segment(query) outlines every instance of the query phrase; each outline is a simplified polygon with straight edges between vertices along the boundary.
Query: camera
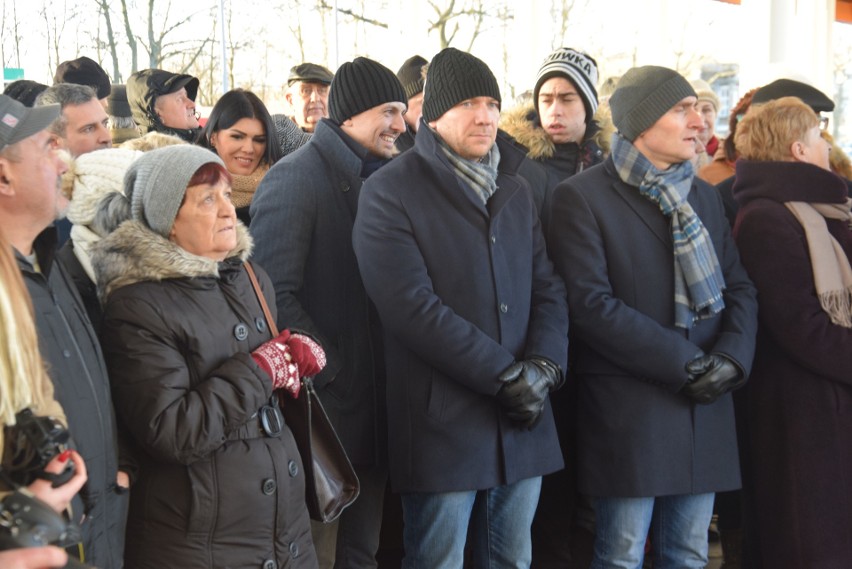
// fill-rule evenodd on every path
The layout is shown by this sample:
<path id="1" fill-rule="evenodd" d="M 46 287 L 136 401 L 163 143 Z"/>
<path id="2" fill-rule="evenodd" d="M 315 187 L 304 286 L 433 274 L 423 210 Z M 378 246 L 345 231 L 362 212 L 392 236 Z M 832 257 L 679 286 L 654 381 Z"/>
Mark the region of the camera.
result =
<path id="1" fill-rule="evenodd" d="M 46 504 L 23 488 L 5 496 L 0 503 L 0 550 L 51 545 L 68 548 L 82 540 L 79 528 L 66 520 Z M 70 557 L 65 569 L 83 569 L 87 567 Z"/>
<path id="2" fill-rule="evenodd" d="M 44 473 L 44 468 L 53 458 L 65 450 L 70 438 L 69 431 L 54 417 L 35 416 L 30 409 L 25 409 L 16 414 L 16 421 L 15 425 L 5 427 L 2 461 L 2 473 L 13 483 L 20 486 L 27 486 L 38 478 L 52 481 L 54 487 L 58 487 L 73 476 L 73 464 L 69 462 L 66 470 L 59 474 Z"/>

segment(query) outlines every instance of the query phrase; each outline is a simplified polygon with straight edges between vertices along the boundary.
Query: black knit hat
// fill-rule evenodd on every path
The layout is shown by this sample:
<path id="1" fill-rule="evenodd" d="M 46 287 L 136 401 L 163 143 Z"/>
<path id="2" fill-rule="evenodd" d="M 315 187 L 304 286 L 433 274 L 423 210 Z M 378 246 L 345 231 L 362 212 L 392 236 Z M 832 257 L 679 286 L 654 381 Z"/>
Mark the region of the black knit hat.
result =
<path id="1" fill-rule="evenodd" d="M 331 84 L 328 101 L 330 119 L 339 124 L 352 117 L 374 107 L 390 102 L 399 102 L 407 106 L 407 98 L 400 82 L 390 69 L 375 61 L 364 57 L 359 57 L 350 62 L 344 63 L 335 73 Z"/>
<path id="2" fill-rule="evenodd" d="M 833 111 L 835 107 L 835 103 L 821 91 L 805 83 L 790 79 L 779 79 L 760 88 L 753 94 L 751 105 L 764 103 L 784 97 L 790 96 L 797 97 L 813 109 L 816 113 Z"/>
<path id="3" fill-rule="evenodd" d="M 658 66 L 644 66 L 630 69 L 623 75 L 609 100 L 613 123 L 621 135 L 632 142 L 643 132 L 649 129 L 666 113 L 685 97 L 696 96 L 695 90 L 686 79 L 674 70 Z"/>
<path id="4" fill-rule="evenodd" d="M 3 93 L 4 94 L 20 102 L 28 107 L 33 107 L 37 96 L 47 89 L 49 86 L 30 80 L 22 79 L 11 82 L 7 85 Z"/>
<path id="5" fill-rule="evenodd" d="M 426 59 L 418 55 L 415 55 L 405 61 L 398 71 L 397 76 L 401 83 L 405 92 L 406 96 L 410 99 L 423 91 L 424 81 L 422 74 L 422 67 L 428 63 Z"/>
<path id="6" fill-rule="evenodd" d="M 443 50 L 435 56 L 429 66 L 425 83 L 422 116 L 427 123 L 436 120 L 453 107 L 462 101 L 476 97 L 491 97 L 501 103 L 501 97 L 496 78 L 485 63 L 471 54 L 450 47 Z"/>
<path id="7" fill-rule="evenodd" d="M 107 74 L 100 65 L 90 58 L 84 56 L 73 60 L 62 62 L 57 68 L 54 78 L 54 84 L 65 83 L 84 85 L 92 87 L 97 93 L 97 98 L 102 99 L 109 96 L 111 83 Z"/>

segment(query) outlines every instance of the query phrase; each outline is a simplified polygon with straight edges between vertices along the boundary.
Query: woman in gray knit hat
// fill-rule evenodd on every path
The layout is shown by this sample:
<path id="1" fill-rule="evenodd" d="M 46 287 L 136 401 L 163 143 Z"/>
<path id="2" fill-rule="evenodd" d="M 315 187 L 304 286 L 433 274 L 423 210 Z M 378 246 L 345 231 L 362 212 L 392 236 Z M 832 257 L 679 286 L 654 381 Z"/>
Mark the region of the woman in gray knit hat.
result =
<path id="1" fill-rule="evenodd" d="M 244 264 L 253 245 L 231 202 L 230 176 L 218 155 L 197 146 L 179 145 L 151 151 L 137 159 L 126 173 L 124 207 L 128 219 L 93 247 L 92 261 L 104 307 L 102 342 L 111 380 L 116 413 L 136 444 L 139 470 L 131 492 L 125 565 L 128 569 L 171 567 L 285 567 L 313 569 L 317 566 L 305 503 L 303 469 L 296 445 L 277 408 L 298 395 L 300 376 L 316 374 L 325 364 L 324 352 L 310 338 L 285 331 L 273 338 Z M 266 273 L 254 267 L 272 315 L 276 313 L 274 293 Z"/>

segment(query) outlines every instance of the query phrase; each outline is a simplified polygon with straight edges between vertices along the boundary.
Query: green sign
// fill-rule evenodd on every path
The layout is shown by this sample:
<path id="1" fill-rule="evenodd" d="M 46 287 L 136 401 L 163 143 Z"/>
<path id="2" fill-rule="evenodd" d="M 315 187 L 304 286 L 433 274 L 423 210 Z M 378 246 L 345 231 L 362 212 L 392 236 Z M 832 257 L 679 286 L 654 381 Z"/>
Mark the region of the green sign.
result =
<path id="1" fill-rule="evenodd" d="M 5 82 L 9 82 L 24 79 L 24 69 L 20 68 L 3 68 L 3 79 Z"/>

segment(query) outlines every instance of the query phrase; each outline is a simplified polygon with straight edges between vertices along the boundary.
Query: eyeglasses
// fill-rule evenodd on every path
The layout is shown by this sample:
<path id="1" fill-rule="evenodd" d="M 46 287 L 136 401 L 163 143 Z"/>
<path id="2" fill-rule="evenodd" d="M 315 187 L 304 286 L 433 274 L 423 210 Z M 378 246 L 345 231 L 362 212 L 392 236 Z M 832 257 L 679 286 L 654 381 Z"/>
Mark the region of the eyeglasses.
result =
<path id="1" fill-rule="evenodd" d="M 829 117 L 819 117 L 819 130 L 824 131 L 828 130 L 829 121 Z"/>

